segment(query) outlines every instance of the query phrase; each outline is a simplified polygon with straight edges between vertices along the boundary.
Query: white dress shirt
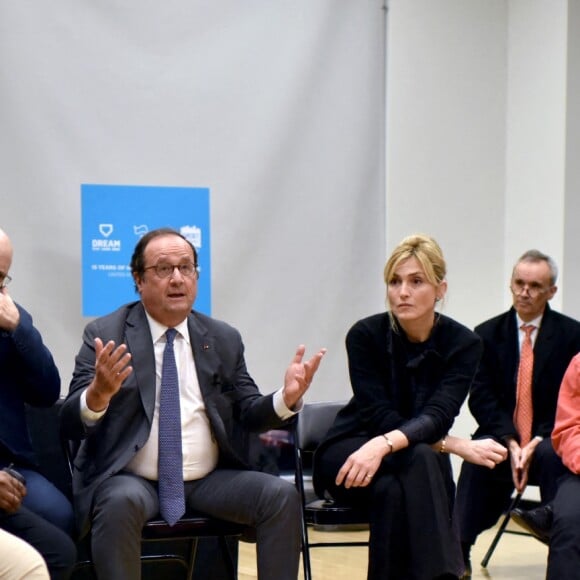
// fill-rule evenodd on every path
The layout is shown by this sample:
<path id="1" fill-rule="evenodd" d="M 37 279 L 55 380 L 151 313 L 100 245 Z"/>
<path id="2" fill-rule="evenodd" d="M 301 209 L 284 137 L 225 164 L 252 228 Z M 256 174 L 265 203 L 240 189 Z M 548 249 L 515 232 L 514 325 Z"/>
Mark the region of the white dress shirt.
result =
<path id="1" fill-rule="evenodd" d="M 518 329 L 518 334 L 519 346 L 520 352 L 525 336 L 525 332 L 521 329 L 522 325 L 533 325 L 534 328 L 530 335 L 531 342 L 533 348 L 537 337 L 543 316 L 543 313 L 531 321 L 529 322 L 525 322 L 516 314 L 517 323 Z"/>

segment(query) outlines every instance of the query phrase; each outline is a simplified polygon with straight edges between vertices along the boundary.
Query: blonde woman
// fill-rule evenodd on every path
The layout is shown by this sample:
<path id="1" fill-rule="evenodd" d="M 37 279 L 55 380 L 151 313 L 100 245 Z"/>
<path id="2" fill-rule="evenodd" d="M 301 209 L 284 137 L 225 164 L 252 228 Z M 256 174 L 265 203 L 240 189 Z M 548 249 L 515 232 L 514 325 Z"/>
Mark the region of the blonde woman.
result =
<path id="1" fill-rule="evenodd" d="M 464 571 L 458 538 L 452 520 L 455 487 L 448 452 L 462 452 L 476 460 L 480 457 L 491 466 L 503 459 L 494 446 L 465 447 L 465 440 L 446 436 L 460 410 L 476 371 L 482 351 L 480 340 L 472 331 L 436 311 L 436 306 L 445 296 L 447 288 L 445 259 L 437 242 L 426 235 L 412 235 L 397 246 L 387 262 L 384 273 L 389 311 L 360 320 L 348 332 L 346 341 L 353 398 L 339 414 L 326 440 L 317 451 L 315 458 L 314 482 L 318 495 L 329 495 L 337 501 L 367 507 L 370 515 L 369 580 L 404 579 L 428 580 L 460 577 Z"/>

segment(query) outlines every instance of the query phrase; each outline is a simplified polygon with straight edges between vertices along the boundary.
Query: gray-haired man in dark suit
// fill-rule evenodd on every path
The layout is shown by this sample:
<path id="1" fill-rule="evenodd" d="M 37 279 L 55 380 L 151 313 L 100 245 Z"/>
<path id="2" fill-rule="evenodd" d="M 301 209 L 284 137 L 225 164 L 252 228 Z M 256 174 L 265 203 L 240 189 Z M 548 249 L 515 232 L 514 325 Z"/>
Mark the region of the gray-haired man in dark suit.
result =
<path id="1" fill-rule="evenodd" d="M 553 428 L 560 383 L 570 361 L 580 349 L 580 322 L 551 310 L 548 303 L 556 293 L 557 267 L 550 257 L 536 250 L 530 250 L 520 257 L 514 267 L 510 284 L 514 304 L 508 311 L 477 326 L 474 331 L 481 336 L 484 346 L 484 354 L 469 395 L 469 407 L 478 424 L 474 438 L 490 436 L 503 443 L 509 450 L 509 460 L 491 470 L 464 461 L 458 483 L 456 504 L 464 558 L 469 569 L 469 551 L 480 532 L 494 525 L 501 513 L 508 507 L 513 489 L 521 493 L 529 482 L 539 485 L 543 502 L 549 502 L 556 493 L 556 481 L 564 469 L 551 444 L 550 435 Z M 521 347 L 525 340 L 524 326 L 532 326 L 533 362 L 531 384 L 531 405 L 533 412 L 530 433 L 526 433 L 528 441 L 517 430 L 514 413 L 518 397 L 517 381 Z"/>

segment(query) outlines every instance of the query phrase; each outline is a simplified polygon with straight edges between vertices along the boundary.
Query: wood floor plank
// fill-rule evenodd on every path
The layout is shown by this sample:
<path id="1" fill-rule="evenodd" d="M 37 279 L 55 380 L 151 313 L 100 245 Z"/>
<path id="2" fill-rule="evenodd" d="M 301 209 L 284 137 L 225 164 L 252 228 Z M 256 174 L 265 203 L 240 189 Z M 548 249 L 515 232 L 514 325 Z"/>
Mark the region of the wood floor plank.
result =
<path id="1" fill-rule="evenodd" d="M 479 565 L 491 542 L 495 533 L 495 528 L 480 535 L 472 553 L 473 580 L 489 579 L 494 580 L 544 580 L 546 571 L 547 547 L 532 537 L 510 534 L 504 534 L 486 569 L 481 569 Z M 354 547 L 352 548 L 317 548 L 311 550 L 313 580 L 366 580 L 367 560 L 367 548 Z M 240 543 L 239 580 L 256 580 L 255 545 Z M 342 540 L 360 540 L 366 537 L 368 532 L 323 532 L 311 531 L 311 541 L 335 540 L 339 534 Z M 299 578 L 303 580 L 302 569 Z"/>

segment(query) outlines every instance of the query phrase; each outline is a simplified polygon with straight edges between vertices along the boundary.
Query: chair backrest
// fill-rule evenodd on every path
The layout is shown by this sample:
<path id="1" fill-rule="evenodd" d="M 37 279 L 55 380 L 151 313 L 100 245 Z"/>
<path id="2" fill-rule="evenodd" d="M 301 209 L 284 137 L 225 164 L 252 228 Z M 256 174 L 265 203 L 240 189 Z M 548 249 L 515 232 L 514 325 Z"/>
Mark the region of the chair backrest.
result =
<path id="1" fill-rule="evenodd" d="M 151 580 L 162 577 L 166 578 L 183 577 L 182 571 L 187 578 L 237 578 L 238 540 L 243 535 L 251 536 L 248 528 L 244 525 L 222 520 L 197 512 L 189 512 L 172 527 L 158 517 L 150 519 L 144 526 L 142 533 L 142 572 L 144 580 Z M 77 544 L 78 557 L 73 576 L 74 580 L 87 580 L 95 578 L 90 547 L 90 536 L 86 536 Z M 61 430 L 59 435 L 67 472 L 71 481 L 74 468 L 74 460 L 82 441 L 66 439 Z"/>
<path id="2" fill-rule="evenodd" d="M 303 452 L 312 453 L 325 437 L 329 429 L 332 425 L 338 412 L 347 403 L 344 401 L 332 401 L 328 402 L 306 403 L 299 415 L 296 430 L 296 444 Z"/>
<path id="3" fill-rule="evenodd" d="M 313 453 L 326 436 L 338 413 L 345 405 L 346 401 L 331 401 L 305 404 L 298 416 L 295 432 L 294 443 L 295 465 L 295 481 L 301 498 L 302 506 L 301 538 L 304 573 L 305 580 L 312 580 L 310 553 L 310 547 L 321 547 L 368 546 L 368 541 L 309 542 L 308 524 L 330 526 L 336 531 L 346 524 L 350 526 L 368 522 L 368 516 L 346 506 L 337 506 L 331 501 L 317 499 L 312 486 L 311 466 Z"/>
<path id="4" fill-rule="evenodd" d="M 345 401 L 333 401 L 329 402 L 306 403 L 298 416 L 294 434 L 295 480 L 304 505 L 316 497 L 312 483 L 312 473 L 313 455 L 318 446 L 322 442 L 333 423 L 339 410 L 345 405 Z"/>

